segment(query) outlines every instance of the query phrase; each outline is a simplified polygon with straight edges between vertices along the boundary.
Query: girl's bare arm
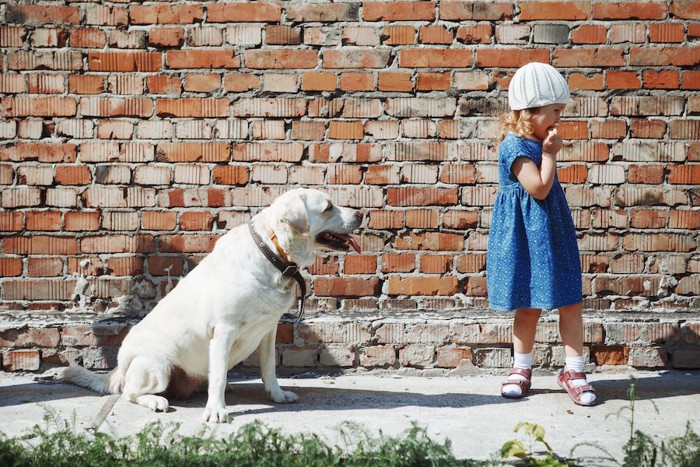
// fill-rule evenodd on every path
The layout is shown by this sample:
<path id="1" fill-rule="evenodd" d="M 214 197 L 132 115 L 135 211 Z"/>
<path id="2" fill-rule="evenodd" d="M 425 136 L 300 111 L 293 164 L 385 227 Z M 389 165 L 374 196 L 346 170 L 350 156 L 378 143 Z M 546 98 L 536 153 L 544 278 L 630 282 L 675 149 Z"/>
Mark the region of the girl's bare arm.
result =
<path id="1" fill-rule="evenodd" d="M 537 165 L 531 160 L 524 157 L 520 157 L 515 160 L 512 166 L 513 173 L 528 193 L 536 199 L 543 200 L 549 193 L 553 184 L 556 172 L 556 155 L 563 146 L 563 142 L 554 129 L 543 142 L 543 151 L 541 167 L 538 169 Z"/>

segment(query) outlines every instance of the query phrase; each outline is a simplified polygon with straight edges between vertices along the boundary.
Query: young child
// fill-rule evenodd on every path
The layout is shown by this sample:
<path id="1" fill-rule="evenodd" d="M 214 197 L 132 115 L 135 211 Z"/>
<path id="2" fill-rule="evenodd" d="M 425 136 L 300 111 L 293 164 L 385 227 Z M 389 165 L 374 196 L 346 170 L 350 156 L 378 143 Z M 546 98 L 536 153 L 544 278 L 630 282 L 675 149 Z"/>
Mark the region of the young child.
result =
<path id="1" fill-rule="evenodd" d="M 519 69 L 512 78 L 508 94 L 510 111 L 503 118 L 504 126 L 498 150 L 499 164 L 499 188 L 492 217 L 487 254 L 487 283 L 490 306 L 496 310 L 515 311 L 513 330 L 514 364 L 502 385 L 501 394 L 508 398 L 523 398 L 531 387 L 532 354 L 537 324 L 542 310 L 558 309 L 560 333 L 565 352 L 565 368 L 558 377 L 558 382 L 576 404 L 586 406 L 595 405 L 596 396 L 584 373 L 581 268 L 574 225 L 565 196 L 556 176 L 556 157 L 563 145 L 556 128 L 570 96 L 565 78 L 552 66 L 541 63 L 531 63 Z"/>

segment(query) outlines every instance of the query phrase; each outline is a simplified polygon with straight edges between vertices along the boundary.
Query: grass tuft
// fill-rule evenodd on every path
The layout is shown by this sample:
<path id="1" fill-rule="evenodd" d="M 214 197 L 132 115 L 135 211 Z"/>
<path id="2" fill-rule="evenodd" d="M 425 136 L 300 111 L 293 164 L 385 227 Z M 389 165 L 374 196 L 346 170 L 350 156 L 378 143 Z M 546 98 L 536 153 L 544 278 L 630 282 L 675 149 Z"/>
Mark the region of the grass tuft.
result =
<path id="1" fill-rule="evenodd" d="M 270 466 L 311 467 L 346 466 L 478 466 L 486 463 L 455 459 L 449 440 L 441 444 L 430 439 L 424 429 L 414 424 L 402 437 L 371 437 L 358 425 L 344 424 L 341 428 L 344 437 L 355 447 L 349 451 L 336 446 L 330 446 L 314 434 L 287 435 L 258 421 L 243 426 L 236 432 L 224 438 L 218 438 L 206 428 L 193 437 L 179 434 L 180 424 L 151 423 L 134 436 L 118 437 L 103 433 L 78 433 L 74 423 L 59 420 L 55 413 L 48 411 L 45 417 L 46 427 L 35 426 L 29 435 L 21 439 L 8 438 L 0 433 L 0 465 L 10 467 L 31 467 L 35 466 L 70 467 L 134 466 L 167 467 L 209 466 L 226 465 L 265 467 Z"/>

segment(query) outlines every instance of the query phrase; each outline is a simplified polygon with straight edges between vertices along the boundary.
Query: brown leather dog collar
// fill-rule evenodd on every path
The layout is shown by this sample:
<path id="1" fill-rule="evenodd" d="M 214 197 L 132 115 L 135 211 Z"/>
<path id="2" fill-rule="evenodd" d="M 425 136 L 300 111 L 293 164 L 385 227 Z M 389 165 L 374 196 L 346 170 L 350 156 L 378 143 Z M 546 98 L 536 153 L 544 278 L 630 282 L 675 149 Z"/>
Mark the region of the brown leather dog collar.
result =
<path id="1" fill-rule="evenodd" d="M 294 279 L 299 286 L 301 293 L 297 323 L 303 319 L 304 311 L 304 304 L 306 296 L 306 286 L 305 281 L 299 270 L 298 265 L 289 261 L 287 256 L 281 248 L 274 233 L 271 238 L 279 254 L 279 256 L 272 251 L 262 239 L 258 232 L 256 231 L 252 221 L 249 224 L 249 230 L 254 241 L 258 248 L 269 261 L 281 272 L 283 276 Z"/>

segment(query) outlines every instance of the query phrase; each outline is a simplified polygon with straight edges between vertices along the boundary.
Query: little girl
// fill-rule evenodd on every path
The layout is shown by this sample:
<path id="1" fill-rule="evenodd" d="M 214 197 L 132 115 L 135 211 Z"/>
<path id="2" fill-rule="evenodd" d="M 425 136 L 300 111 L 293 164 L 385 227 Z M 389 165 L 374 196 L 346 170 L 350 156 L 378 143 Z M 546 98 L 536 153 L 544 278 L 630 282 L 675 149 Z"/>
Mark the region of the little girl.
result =
<path id="1" fill-rule="evenodd" d="M 504 129 L 499 141 L 499 188 L 492 217 L 487 254 L 487 277 L 488 295 L 491 309 L 516 312 L 513 327 L 514 367 L 507 372 L 507 379 L 502 383 L 501 394 L 508 398 L 523 398 L 531 387 L 532 354 L 537 324 L 542 310 L 558 309 L 560 333 L 565 352 L 565 368 L 558 377 L 558 382 L 576 404 L 586 406 L 595 405 L 596 396 L 584 373 L 581 268 L 574 226 L 564 193 L 556 177 L 556 155 L 564 145 L 556 130 L 563 110 L 570 99 L 569 89 L 563 76 L 549 64 L 531 63 L 519 69 L 511 80 L 508 96 L 510 111 L 503 117 Z"/>

